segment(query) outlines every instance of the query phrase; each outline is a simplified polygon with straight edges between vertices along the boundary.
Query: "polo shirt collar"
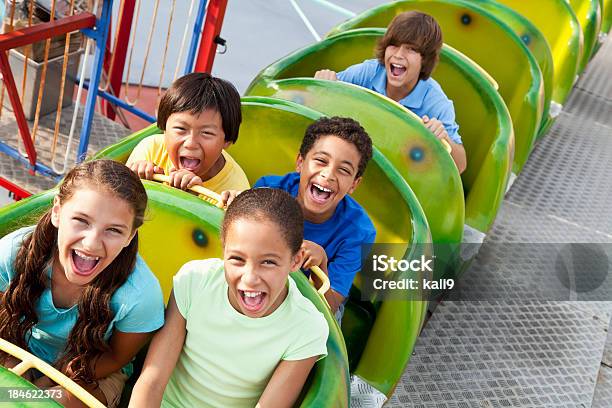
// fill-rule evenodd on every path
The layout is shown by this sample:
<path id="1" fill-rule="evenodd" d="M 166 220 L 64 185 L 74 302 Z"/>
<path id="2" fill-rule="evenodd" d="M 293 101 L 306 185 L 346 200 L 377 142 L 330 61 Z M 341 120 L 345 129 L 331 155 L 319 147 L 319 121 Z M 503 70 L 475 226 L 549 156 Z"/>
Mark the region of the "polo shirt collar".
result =
<path id="1" fill-rule="evenodd" d="M 399 101 L 400 104 L 410 109 L 419 109 L 422 107 L 426 92 L 428 87 L 426 81 L 418 80 L 415 86 L 409 95 Z"/>

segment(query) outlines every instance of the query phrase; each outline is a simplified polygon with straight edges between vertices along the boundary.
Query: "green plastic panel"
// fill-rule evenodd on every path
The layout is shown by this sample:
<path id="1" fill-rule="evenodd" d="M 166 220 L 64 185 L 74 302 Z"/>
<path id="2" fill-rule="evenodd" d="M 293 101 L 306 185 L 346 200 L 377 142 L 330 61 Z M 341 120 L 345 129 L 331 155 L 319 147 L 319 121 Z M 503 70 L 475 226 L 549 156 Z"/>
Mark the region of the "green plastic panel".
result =
<path id="1" fill-rule="evenodd" d="M 20 401 L 11 401 L 7 400 L 8 392 L 9 389 L 16 390 L 21 390 L 25 391 L 30 390 L 37 390 L 39 389 L 28 381 L 0 365 L 0 389 L 2 389 L 3 400 L 0 402 L 0 406 L 9 406 L 12 408 L 62 408 L 62 405 L 50 399 L 35 399 Z"/>
<path id="2" fill-rule="evenodd" d="M 444 48 L 440 56 L 440 62 L 433 75 L 443 88 L 445 92 L 455 103 L 455 112 L 468 159 L 468 166 L 462 177 L 465 193 L 465 221 L 467 225 L 486 233 L 492 225 L 505 193 L 512 166 L 515 142 L 511 117 L 501 96 L 479 73 L 479 69 L 471 59 L 451 48 Z"/>
<path id="3" fill-rule="evenodd" d="M 508 7 L 493 0 L 470 0 L 475 4 L 493 15 L 502 21 L 516 33 L 521 39 L 525 45 L 533 55 L 539 66 L 544 80 L 545 98 L 547 102 L 558 100 L 559 96 L 568 93 L 572 86 L 571 82 L 563 82 L 554 77 L 554 66 L 552 53 L 545 37 L 535 25 L 529 20 L 517 12 Z M 545 130 L 552 124 L 553 118 L 549 115 L 550 103 L 544 105 L 543 119 L 538 134 L 542 135 Z"/>
<path id="4" fill-rule="evenodd" d="M 301 140 L 307 126 L 322 115 L 318 112 L 287 101 L 256 97 L 243 99 L 242 109 L 243 119 L 238 142 L 228 150 L 246 173 L 251 183 L 266 174 L 282 174 L 295 170 L 295 161 Z M 412 258 L 431 253 L 431 238 L 425 215 L 415 196 L 401 176 L 378 150 L 374 148 L 374 156 L 354 197 L 364 206 L 377 228 L 377 242 L 406 244 L 404 257 Z M 423 322 L 427 305 L 427 301 L 403 301 L 399 302 L 375 302 L 372 306 L 376 311 L 375 321 L 368 330 L 365 338 L 356 347 L 349 343 L 349 351 L 357 348 L 361 357 L 355 369 L 355 373 L 382 392 L 390 396 L 409 360 Z M 103 156 L 126 160 L 131 150 L 143 137 L 160 132 L 155 126 L 151 126 L 100 152 L 97 157 Z M 326 399 L 325 393 L 339 393 L 330 389 L 320 394 L 305 395 L 304 406 L 320 406 Z M 340 383 L 346 379 L 342 375 L 340 380 L 330 380 L 329 387 L 347 388 Z M 360 281 L 359 274 L 354 285 L 359 289 Z M 389 203 L 393 203 L 395 211 L 388 211 Z M 390 326 L 394 337 L 389 336 Z M 351 337 L 349 332 L 344 334 L 346 338 Z M 388 325 L 396 318 L 393 326 Z M 317 386 L 327 383 L 320 381 Z"/>
<path id="5" fill-rule="evenodd" d="M 602 21 L 601 32 L 605 33 L 609 33 L 609 32 L 612 27 L 612 0 L 603 0 Z"/>
<path id="6" fill-rule="evenodd" d="M 433 75 L 454 102 L 461 135 L 467 152 L 468 167 L 462 176 L 466 199 L 465 215 L 467 224 L 485 233 L 492 223 L 503 196 L 512 160 L 513 137 L 511 120 L 503 101 L 492 85 L 481 74 L 480 67 L 459 52 L 444 45 L 439 64 Z M 384 33 L 384 29 L 371 28 L 351 30 L 326 39 L 321 42 L 297 51 L 267 68 L 256 78 L 247 93 L 270 93 L 276 96 L 295 98 L 295 94 L 286 94 L 287 81 L 273 81 L 291 76 L 311 76 L 317 69 L 324 68 L 339 70 L 370 57 L 375 43 Z M 429 210 L 429 204 L 441 200 L 431 196 L 440 193 L 432 191 L 429 182 L 423 182 L 420 175 L 410 176 L 415 172 L 408 166 L 396 164 L 420 199 L 428 216 L 434 242 L 442 242 L 441 233 L 436 227 L 439 223 L 430 217 L 437 217 L 437 211 L 445 211 L 439 207 Z M 380 145 L 382 136 L 386 144 L 389 137 L 379 129 L 383 122 L 391 127 L 391 123 L 379 116 L 377 108 L 366 106 L 359 109 L 371 112 L 366 118 L 373 117 L 367 129 L 374 129 L 376 133 L 372 133 L 376 146 Z M 373 103 L 387 103 L 387 99 L 370 97 L 370 93 L 351 92 L 355 94 L 348 112 L 361 121 L 353 107 L 357 97 L 369 99 Z M 314 96 L 305 96 L 299 100 L 327 112 L 328 108 L 321 105 L 322 101 L 312 102 Z M 382 152 L 397 158 L 391 162 L 402 161 L 392 147 Z M 330 84 L 306 79 L 302 81 L 317 82 L 321 87 Z M 345 102 L 337 98 L 336 105 L 344 106 Z M 334 111 L 328 113 L 339 114 L 337 106 Z M 432 199 L 423 201 L 421 195 Z"/>
<path id="7" fill-rule="evenodd" d="M 554 66 L 554 79 L 566 85 L 562 88 L 563 92 L 553 94 L 553 100 L 559 103 L 564 104 L 577 77 L 580 60 L 582 56 L 584 37 L 578 21 L 570 5 L 564 0 L 539 0 L 535 2 L 520 0 L 496 0 L 521 14 L 532 22 L 542 33 L 548 41 L 553 56 Z"/>
<path id="8" fill-rule="evenodd" d="M 598 36 L 601 28 L 602 18 L 599 0 L 567 0 L 572 8 L 578 20 L 582 30 L 584 42 L 583 43 L 583 51 L 579 63 L 578 73 L 582 72 L 585 68 L 592 55 L 598 40 Z"/>
<path id="9" fill-rule="evenodd" d="M 371 9 L 344 23 L 331 30 L 335 33 L 358 27 L 386 27 L 395 15 L 408 10 L 420 10 L 433 16 L 441 26 L 445 42 L 462 52 L 490 73 L 499 85 L 499 91 L 505 102 L 512 117 L 516 142 L 513 171 L 518 174 L 526 161 L 531 150 L 541 122 L 546 104 L 542 74 L 536 60 L 513 30 L 491 14 L 471 3 L 461 0 L 405 0 L 387 4 Z M 503 51 L 504 58 L 499 57 Z"/>

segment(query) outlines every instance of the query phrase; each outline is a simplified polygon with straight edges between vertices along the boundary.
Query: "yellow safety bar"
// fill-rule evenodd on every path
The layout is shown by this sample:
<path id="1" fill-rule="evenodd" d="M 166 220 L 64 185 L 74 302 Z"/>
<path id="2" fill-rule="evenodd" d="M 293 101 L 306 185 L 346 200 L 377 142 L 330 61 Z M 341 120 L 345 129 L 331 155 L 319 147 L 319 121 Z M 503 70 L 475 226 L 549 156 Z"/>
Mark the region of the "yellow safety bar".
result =
<path id="1" fill-rule="evenodd" d="M 330 284 L 329 277 L 321 270 L 319 266 L 313 266 L 310 268 L 313 273 L 321 280 L 322 284 L 321 287 L 316 291 L 322 296 L 324 296 L 326 292 L 330 289 Z"/>
<path id="2" fill-rule="evenodd" d="M 72 394 L 90 408 L 106 408 L 103 404 L 75 382 L 47 363 L 23 349 L 9 342 L 4 339 L 0 338 L 0 350 L 22 361 L 14 367 L 9 370 L 21 377 L 27 370 L 32 368 L 36 369 L 59 385 Z"/>
<path id="3" fill-rule="evenodd" d="M 189 190 L 197 194 L 199 198 L 200 198 L 220 208 L 223 208 L 222 200 L 221 195 L 215 192 L 200 185 L 196 185 L 188 188 Z M 169 176 L 161 174 L 154 174 L 153 180 L 167 184 L 169 184 L 170 178 Z"/>
<path id="4" fill-rule="evenodd" d="M 450 154 L 452 150 L 452 148 L 451 146 L 446 140 L 440 139 L 441 142 L 446 151 Z"/>

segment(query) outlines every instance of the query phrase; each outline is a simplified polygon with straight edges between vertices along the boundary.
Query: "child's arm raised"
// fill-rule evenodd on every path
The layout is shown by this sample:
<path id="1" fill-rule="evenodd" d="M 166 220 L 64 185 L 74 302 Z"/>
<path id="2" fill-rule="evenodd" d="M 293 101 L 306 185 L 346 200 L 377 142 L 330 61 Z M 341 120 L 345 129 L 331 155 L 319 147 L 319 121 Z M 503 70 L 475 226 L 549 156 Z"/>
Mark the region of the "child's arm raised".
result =
<path id="1" fill-rule="evenodd" d="M 256 407 L 257 408 L 262 408 L 275 407 L 273 408 L 291 407 L 299 395 L 308 376 L 319 356 L 315 356 L 305 359 L 292 361 L 284 360 L 279 363 L 265 389 Z"/>
<path id="2" fill-rule="evenodd" d="M 171 293 L 166 313 L 164 326 L 154 337 L 149 348 L 141 374 L 134 387 L 128 407 L 160 407 L 164 391 L 181 352 L 186 336 L 186 321 L 179 311 L 173 293 Z"/>

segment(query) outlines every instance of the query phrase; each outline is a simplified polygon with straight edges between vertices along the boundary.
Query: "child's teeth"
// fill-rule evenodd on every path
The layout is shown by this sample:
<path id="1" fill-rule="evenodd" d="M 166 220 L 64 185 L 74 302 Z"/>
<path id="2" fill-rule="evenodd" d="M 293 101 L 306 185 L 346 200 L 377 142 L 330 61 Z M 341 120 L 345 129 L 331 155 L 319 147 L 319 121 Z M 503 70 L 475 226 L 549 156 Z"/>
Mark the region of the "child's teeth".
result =
<path id="1" fill-rule="evenodd" d="M 244 292 L 245 296 L 248 297 L 256 297 L 260 295 L 262 293 L 260 292 Z"/>
<path id="2" fill-rule="evenodd" d="M 91 260 L 89 261 L 95 260 L 95 261 L 99 260 L 99 257 L 93 257 L 87 256 L 83 254 L 77 250 L 75 250 L 75 253 L 80 257 L 86 260 Z"/>
<path id="3" fill-rule="evenodd" d="M 332 190 L 328 189 L 317 184 L 313 184 L 316 185 L 314 186 L 321 190 L 325 192 L 330 192 L 331 194 Z"/>

